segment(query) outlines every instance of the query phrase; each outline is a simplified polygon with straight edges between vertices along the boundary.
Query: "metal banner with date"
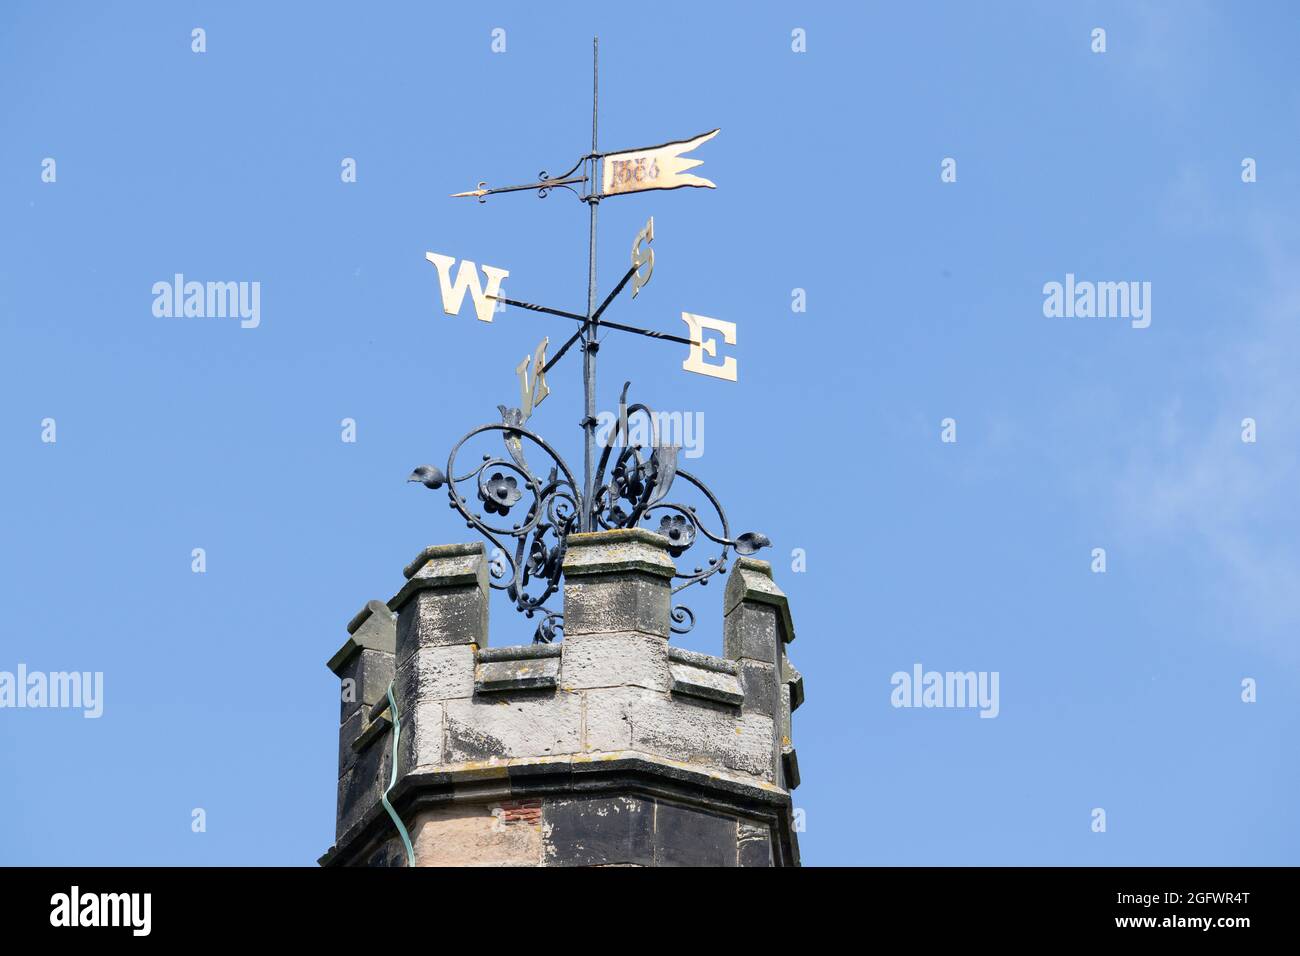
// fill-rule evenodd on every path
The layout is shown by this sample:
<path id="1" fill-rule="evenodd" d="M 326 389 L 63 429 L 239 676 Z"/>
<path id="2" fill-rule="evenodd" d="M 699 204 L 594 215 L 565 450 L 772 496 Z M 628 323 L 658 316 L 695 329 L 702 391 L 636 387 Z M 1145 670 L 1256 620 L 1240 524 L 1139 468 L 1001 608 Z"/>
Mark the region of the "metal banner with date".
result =
<path id="1" fill-rule="evenodd" d="M 715 129 L 692 139 L 604 155 L 602 161 L 601 195 L 608 196 L 654 189 L 674 189 L 684 187 L 716 188 L 712 181 L 686 172 L 702 164 L 702 160 L 691 158 L 683 159 L 683 155 L 716 136 L 719 130 Z"/>

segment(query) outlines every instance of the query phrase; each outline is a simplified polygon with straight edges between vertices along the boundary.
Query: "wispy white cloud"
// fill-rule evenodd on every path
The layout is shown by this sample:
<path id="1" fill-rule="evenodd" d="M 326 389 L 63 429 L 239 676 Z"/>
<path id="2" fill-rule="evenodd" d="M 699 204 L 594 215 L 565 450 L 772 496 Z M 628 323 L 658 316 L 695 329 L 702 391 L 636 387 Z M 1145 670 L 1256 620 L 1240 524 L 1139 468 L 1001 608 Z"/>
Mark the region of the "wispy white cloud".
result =
<path id="1" fill-rule="evenodd" d="M 1300 235 L 1290 221 L 1272 213 L 1248 223 L 1244 234 L 1259 258 L 1261 282 L 1243 278 L 1241 313 L 1225 317 L 1224 350 L 1210 363 L 1209 383 L 1217 410 L 1211 417 L 1188 408 L 1204 406 L 1173 394 L 1160 412 L 1160 427 L 1130 441 L 1112 486 L 1118 517 L 1133 537 L 1198 548 L 1218 571 L 1209 589 L 1197 584 L 1195 598 L 1230 602 L 1236 620 L 1249 623 L 1246 632 L 1237 635 L 1291 662 L 1300 663 L 1300 447 Z M 1242 418 L 1256 419 L 1259 439 L 1254 445 L 1241 442 Z"/>

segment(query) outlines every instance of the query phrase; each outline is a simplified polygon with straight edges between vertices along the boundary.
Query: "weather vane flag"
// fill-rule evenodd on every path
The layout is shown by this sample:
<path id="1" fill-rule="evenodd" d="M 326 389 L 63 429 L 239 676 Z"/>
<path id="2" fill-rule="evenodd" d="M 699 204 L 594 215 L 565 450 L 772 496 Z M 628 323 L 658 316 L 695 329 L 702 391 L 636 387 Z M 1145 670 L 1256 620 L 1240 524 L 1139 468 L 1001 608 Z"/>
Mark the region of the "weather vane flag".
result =
<path id="1" fill-rule="evenodd" d="M 476 189 L 451 195 L 485 202 L 488 196 L 533 190 L 543 199 L 555 188 L 567 189 L 589 206 L 588 284 L 585 314 L 504 297 L 500 290 L 509 270 L 429 251 L 425 257 L 435 268 L 444 313 L 459 316 L 469 295 L 477 320 L 491 324 L 497 304 L 569 320 L 579 325 L 548 359 L 549 336 L 515 367 L 520 399 L 519 407 L 498 406 L 503 420 L 473 429 L 452 448 L 445 471 L 431 465 L 418 466 L 408 479 L 435 489 L 447 485 L 450 506 L 493 544 L 491 587 L 506 591 L 518 610 L 530 617 L 541 614 L 534 640 L 548 642 L 563 628 L 562 617 L 544 604 L 560 588 L 561 568 L 569 533 L 635 527 L 644 522 L 669 539 L 674 560 L 698 544 L 720 551 L 692 569 L 677 568 L 673 593 L 725 571 L 729 550 L 748 555 L 771 543 L 756 531 L 733 537 L 722 504 L 700 480 L 678 467 L 678 446 L 660 442 L 658 417 L 644 403 L 627 404 L 628 382 L 623 385 L 616 428 L 597 456 L 596 365 L 600 329 L 614 330 L 687 346 L 683 370 L 736 382 L 737 359 L 721 353 L 721 347 L 737 345 L 737 326 L 731 322 L 682 310 L 686 336 L 608 320 L 604 312 L 630 283 L 633 300 L 653 276 L 655 223 L 651 216 L 633 240 L 629 266 L 607 296 L 597 304 L 596 233 L 599 201 L 614 196 L 687 187 L 716 188 L 712 181 L 691 173 L 703 161 L 688 154 L 717 135 L 718 128 L 690 139 L 610 153 L 598 151 L 598 40 L 593 41 L 592 149 L 563 174 L 553 178 L 543 171 L 534 183 L 490 188 L 482 181 Z M 554 447 L 525 427 L 534 409 L 552 392 L 545 377 L 575 344 L 583 354 L 584 466 L 581 484 Z M 474 466 L 457 470 L 457 458 L 472 443 L 482 444 L 497 435 L 506 453 L 483 452 Z M 652 440 L 649 448 L 632 441 L 629 418 L 644 415 Z M 682 634 L 693 626 L 694 614 L 682 604 L 672 608 L 673 631 Z M 549 470 L 535 471 L 528 455 L 547 457 Z M 696 498 L 695 503 L 674 500 L 680 491 Z"/>

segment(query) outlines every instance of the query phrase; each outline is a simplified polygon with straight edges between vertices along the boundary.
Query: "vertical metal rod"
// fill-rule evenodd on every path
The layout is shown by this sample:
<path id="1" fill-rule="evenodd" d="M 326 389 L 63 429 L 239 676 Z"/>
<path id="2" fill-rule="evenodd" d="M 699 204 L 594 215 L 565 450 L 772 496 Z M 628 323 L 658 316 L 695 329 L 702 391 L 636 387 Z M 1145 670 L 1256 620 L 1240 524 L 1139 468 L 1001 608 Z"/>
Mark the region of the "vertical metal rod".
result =
<path id="1" fill-rule="evenodd" d="M 585 441 L 583 510 L 580 520 L 580 531 L 594 531 L 593 474 L 595 455 L 596 402 L 595 382 L 597 341 L 594 317 L 597 279 L 596 250 L 597 211 L 599 199 L 599 161 L 595 156 L 597 149 L 598 85 L 598 37 L 593 37 L 593 95 L 591 172 L 588 202 L 590 213 L 587 323 L 585 329 L 583 373 L 585 397 L 585 414 L 584 419 Z"/>

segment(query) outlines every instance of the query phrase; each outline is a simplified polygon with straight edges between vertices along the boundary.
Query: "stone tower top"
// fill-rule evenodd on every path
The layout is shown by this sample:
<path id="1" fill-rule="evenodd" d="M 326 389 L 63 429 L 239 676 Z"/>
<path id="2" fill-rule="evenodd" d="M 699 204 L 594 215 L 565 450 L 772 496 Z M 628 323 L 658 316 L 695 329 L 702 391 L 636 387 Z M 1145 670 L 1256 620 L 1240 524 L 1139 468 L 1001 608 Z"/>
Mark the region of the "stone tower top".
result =
<path id="1" fill-rule="evenodd" d="M 671 648 L 671 562 L 668 539 L 641 528 L 570 534 L 563 564 L 564 637 L 562 643 L 489 647 L 487 558 L 482 544 L 427 547 L 405 570 L 406 583 L 387 604 L 372 600 L 349 626 L 349 638 L 329 664 L 343 682 L 336 843 L 320 860 L 323 865 L 406 865 L 407 856 L 399 827 L 383 804 L 383 795 L 408 832 L 415 865 L 798 865 L 790 792 L 799 782 L 789 714 L 803 701 L 802 679 L 784 654 L 794 632 L 788 605 L 766 562 L 738 557 L 724 593 L 723 657 Z"/>

